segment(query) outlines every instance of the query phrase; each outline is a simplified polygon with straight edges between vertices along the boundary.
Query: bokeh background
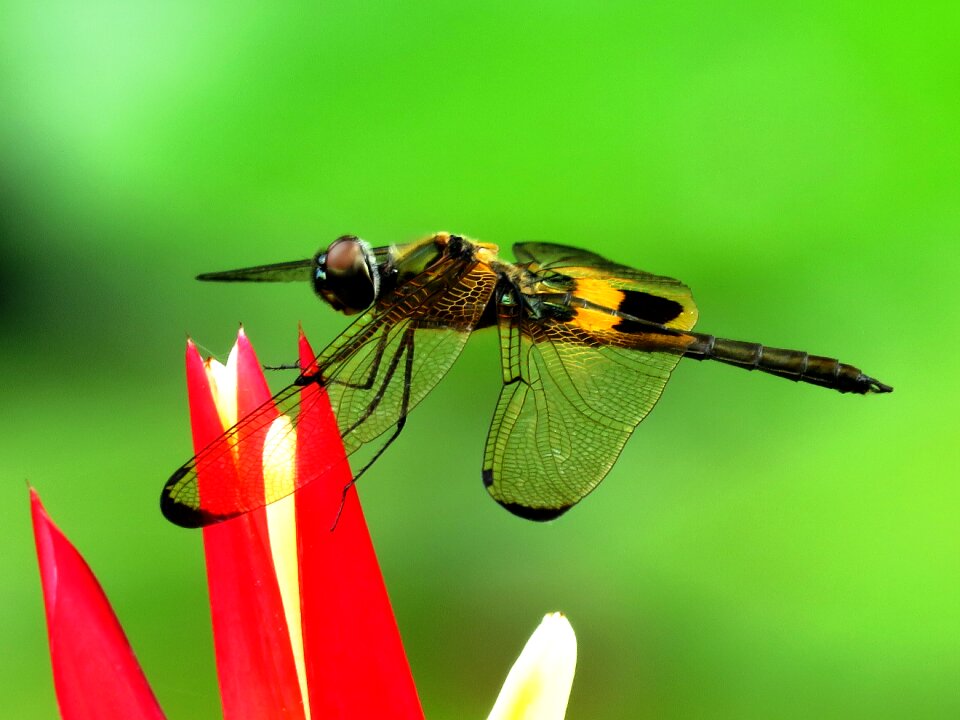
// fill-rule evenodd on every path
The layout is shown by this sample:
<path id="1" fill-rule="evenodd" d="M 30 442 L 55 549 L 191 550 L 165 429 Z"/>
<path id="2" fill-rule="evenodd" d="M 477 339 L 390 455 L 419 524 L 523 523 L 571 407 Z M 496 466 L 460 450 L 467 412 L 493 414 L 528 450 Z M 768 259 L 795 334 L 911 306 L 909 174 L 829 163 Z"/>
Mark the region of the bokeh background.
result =
<path id="1" fill-rule="evenodd" d="M 0 706 L 7 717 L 42 718 L 56 714 L 25 482 L 38 488 L 50 512 L 89 560 L 113 602 L 165 710 L 175 718 L 210 718 L 219 713 L 199 534 L 165 524 L 156 505 L 162 482 L 191 452 L 182 365 L 185 332 L 222 358 L 242 321 L 265 363 L 292 361 L 298 320 L 319 346 L 347 325 L 301 286 L 209 286 L 192 281 L 198 272 L 305 257 L 343 232 L 388 245 L 444 228 L 502 245 L 531 238 L 585 246 L 626 264 L 681 278 L 693 288 L 706 332 L 840 357 L 897 387 L 893 396 L 849 397 L 712 364 L 684 363 L 600 490 L 562 520 L 545 526 L 514 519 L 488 499 L 479 478 L 482 445 L 499 384 L 495 337 L 476 336 L 449 377 L 416 412 L 403 436 L 360 485 L 364 504 L 425 709 L 429 718 L 485 717 L 512 660 L 544 612 L 563 609 L 579 634 L 580 658 L 569 718 L 943 718 L 960 716 L 960 589 L 958 585 L 958 237 L 960 233 L 960 25 L 956 3 L 700 3 L 460 2 L 455 3 L 33 2 L 6 0 L 0 5 L 0 639 Z"/>

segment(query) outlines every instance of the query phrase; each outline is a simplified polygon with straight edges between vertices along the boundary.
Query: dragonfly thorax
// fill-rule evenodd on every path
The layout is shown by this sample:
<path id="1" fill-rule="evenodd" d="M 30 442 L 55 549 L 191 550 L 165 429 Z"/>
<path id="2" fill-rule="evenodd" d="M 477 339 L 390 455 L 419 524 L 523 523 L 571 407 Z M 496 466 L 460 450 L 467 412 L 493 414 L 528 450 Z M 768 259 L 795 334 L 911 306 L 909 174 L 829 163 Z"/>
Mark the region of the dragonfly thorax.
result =
<path id="1" fill-rule="evenodd" d="M 315 292 L 335 309 L 347 315 L 357 314 L 370 306 L 377 299 L 380 289 L 380 278 L 374 253 L 368 243 L 354 236 L 345 235 L 338 238 L 327 249 L 316 256 L 314 264 L 313 283 Z"/>

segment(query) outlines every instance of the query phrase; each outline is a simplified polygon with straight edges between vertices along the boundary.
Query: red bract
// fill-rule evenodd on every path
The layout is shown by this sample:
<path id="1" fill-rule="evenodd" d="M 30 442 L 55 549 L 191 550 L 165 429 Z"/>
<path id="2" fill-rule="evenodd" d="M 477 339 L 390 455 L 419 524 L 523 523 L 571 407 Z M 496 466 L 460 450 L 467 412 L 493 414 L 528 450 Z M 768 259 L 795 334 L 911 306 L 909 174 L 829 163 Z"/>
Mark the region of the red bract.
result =
<path id="1" fill-rule="evenodd" d="M 118 720 L 163 719 L 163 714 L 146 680 L 123 631 L 92 571 L 77 551 L 49 518 L 35 491 L 30 490 L 33 525 L 43 590 L 54 681 L 61 715 L 66 720 Z"/>
<path id="2" fill-rule="evenodd" d="M 279 420 L 278 440 L 271 439 L 272 428 L 239 452 L 262 452 L 265 442 L 293 442 L 300 433 L 325 448 L 337 448 L 337 457 L 319 457 L 314 447 L 296 447 L 296 468 L 263 467 L 273 483 L 285 482 L 294 487 L 293 473 L 305 477 L 317 474 L 317 468 L 333 468 L 289 498 L 204 531 L 217 661 L 225 717 L 274 717 L 282 713 L 302 718 L 301 694 L 304 690 L 313 718 L 360 717 L 423 718 L 422 712 L 355 489 L 351 488 L 343 500 L 343 491 L 352 478 L 339 438 L 339 431 L 328 401 L 308 402 L 305 396 L 296 433 Z M 269 400 L 270 394 L 252 347 L 242 331 L 226 367 L 202 362 L 194 345 L 187 345 L 188 386 L 195 448 L 198 452 L 234 422 Z M 300 353 L 302 367 L 311 365 L 314 355 L 301 332 Z M 301 391 L 305 395 L 326 393 L 319 385 L 309 384 Z M 343 512 L 334 531 L 329 528 L 343 501 Z"/>
<path id="3" fill-rule="evenodd" d="M 300 580 L 304 645 L 308 660 L 306 668 L 311 710 L 315 718 L 423 718 L 423 714 L 355 487 L 351 487 L 344 499 L 342 490 L 353 479 L 348 464 L 336 462 L 330 476 L 304 486 L 295 496 L 300 560 Z M 339 430 L 328 400 L 305 403 L 299 424 L 309 423 L 319 429 L 318 436 L 335 437 L 339 446 Z M 301 331 L 299 346 L 300 367 L 312 369 L 314 353 Z M 315 462 L 311 454 L 298 447 L 298 472 L 309 473 L 308 463 Z M 326 392 L 317 384 L 304 388 L 305 394 Z M 341 512 L 335 530 L 330 530 L 329 519 L 336 516 Z"/>
<path id="4" fill-rule="evenodd" d="M 229 522 L 205 528 L 203 534 L 215 648 L 224 718 L 286 716 L 293 719 L 304 718 L 303 704 L 286 620 L 273 564 L 265 509 L 259 509 Z M 202 359 L 192 341 L 187 344 L 186 363 L 187 384 L 194 446 L 198 452 L 222 433 L 225 425 L 232 426 L 241 407 L 248 412 L 269 399 L 270 395 L 249 342 L 241 331 L 226 367 Z"/>
<path id="5" fill-rule="evenodd" d="M 301 391 L 319 401 L 303 403 L 296 430 L 281 415 L 258 436 L 247 438 L 237 452 L 262 457 L 297 458 L 289 467 L 263 466 L 260 472 L 272 486 L 295 487 L 295 475 L 316 476 L 318 468 L 329 470 L 297 493 L 270 505 L 203 531 L 218 675 L 225 718 L 423 718 L 420 705 L 355 489 L 342 493 L 351 480 L 336 422 L 322 387 L 310 383 Z M 163 717 L 104 594 L 81 557 L 52 524 L 33 494 L 34 522 L 44 590 L 57 695 L 64 718 L 159 718 Z M 250 411 L 269 401 L 271 397 L 252 346 L 241 330 L 227 365 L 202 360 L 195 346 L 188 342 L 186 358 L 188 389 L 194 445 L 199 450 Z M 296 442 L 298 433 L 311 438 L 310 447 L 292 446 L 292 452 L 265 453 L 265 445 Z M 302 367 L 312 364 L 313 354 L 301 333 L 300 352 Z M 220 463 L 217 472 L 236 473 L 229 463 Z M 335 530 L 329 529 L 343 501 L 343 509 Z M 199 492 L 203 497 L 205 477 L 199 476 Z M 221 477 L 211 485 L 224 488 Z"/>

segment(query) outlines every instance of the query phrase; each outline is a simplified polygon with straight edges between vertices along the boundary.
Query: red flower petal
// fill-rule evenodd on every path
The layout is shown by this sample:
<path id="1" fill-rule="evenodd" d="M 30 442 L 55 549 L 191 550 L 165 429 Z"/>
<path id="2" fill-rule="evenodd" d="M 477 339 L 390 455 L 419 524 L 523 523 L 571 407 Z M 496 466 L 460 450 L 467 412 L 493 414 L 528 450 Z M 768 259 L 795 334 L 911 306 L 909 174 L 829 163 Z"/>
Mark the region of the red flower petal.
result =
<path id="1" fill-rule="evenodd" d="M 69 720 L 101 719 L 136 720 L 142 718 L 159 719 L 164 717 L 116 617 L 101 587 L 83 558 L 49 518 L 34 490 L 30 494 L 33 524 L 42 581 L 55 688 L 62 718 Z"/>
<path id="2" fill-rule="evenodd" d="M 224 718 L 304 718 L 303 706 L 284 613 L 272 562 L 264 511 L 257 510 L 227 522 L 205 528 L 203 532 L 218 674 Z M 214 401 L 206 368 L 195 346 L 188 342 L 186 359 L 188 390 L 195 450 L 199 451 L 222 433 L 223 429 Z M 241 389 L 238 393 L 238 412 L 242 415 L 270 398 L 252 348 L 241 332 L 238 342 L 238 364 Z M 258 443 L 242 448 L 242 452 L 260 452 L 263 436 Z M 204 487 L 202 475 L 198 481 L 202 497 Z"/>
<path id="3" fill-rule="evenodd" d="M 301 605 L 307 680 L 312 718 L 423 718 L 423 714 L 355 488 L 350 488 L 334 531 L 330 528 L 340 509 L 344 488 L 353 479 L 340 440 L 339 430 L 324 389 L 317 385 L 305 386 L 297 436 L 310 442 L 298 442 L 298 476 L 305 477 L 319 463 L 332 469 L 299 490 L 295 498 L 299 538 Z M 300 367 L 315 370 L 313 352 L 301 331 L 300 338 Z"/>

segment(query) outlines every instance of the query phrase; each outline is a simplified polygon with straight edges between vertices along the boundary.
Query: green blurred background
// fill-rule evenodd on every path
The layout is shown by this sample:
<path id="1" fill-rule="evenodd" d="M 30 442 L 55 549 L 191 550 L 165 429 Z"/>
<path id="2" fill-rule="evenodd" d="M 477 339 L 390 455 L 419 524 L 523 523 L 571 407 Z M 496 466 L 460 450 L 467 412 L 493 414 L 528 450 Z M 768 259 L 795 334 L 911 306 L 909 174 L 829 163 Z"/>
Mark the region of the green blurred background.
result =
<path id="1" fill-rule="evenodd" d="M 840 357 L 897 387 L 890 397 L 850 397 L 710 364 L 682 363 L 660 403 L 598 492 L 563 519 L 545 526 L 520 521 L 489 501 L 478 477 L 482 447 L 500 376 L 494 336 L 476 336 L 449 377 L 418 410 L 401 439 L 360 484 L 367 514 L 428 718 L 485 717 L 512 660 L 545 611 L 565 610 L 579 635 L 580 657 L 568 718 L 939 718 L 960 716 L 958 324 L 957 273 L 960 268 L 960 60 L 957 4 L 702 3 L 343 3 L 337 4 L 26 2 L 0 3 L 0 546 L 2 553 L 0 704 L 8 718 L 52 717 L 55 707 L 24 481 L 29 481 L 99 575 L 166 711 L 175 718 L 209 718 L 219 713 L 199 535 L 166 524 L 156 506 L 161 483 L 190 452 L 182 362 L 184 333 L 223 358 L 242 320 L 264 363 L 292 361 L 298 319 L 318 347 L 347 325 L 300 286 L 215 286 L 193 282 L 195 273 L 308 256 L 342 232 L 387 245 L 443 228 L 499 244 L 538 239 L 589 247 L 621 262 L 682 279 L 694 288 L 705 332 Z"/>

